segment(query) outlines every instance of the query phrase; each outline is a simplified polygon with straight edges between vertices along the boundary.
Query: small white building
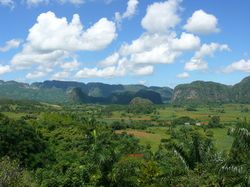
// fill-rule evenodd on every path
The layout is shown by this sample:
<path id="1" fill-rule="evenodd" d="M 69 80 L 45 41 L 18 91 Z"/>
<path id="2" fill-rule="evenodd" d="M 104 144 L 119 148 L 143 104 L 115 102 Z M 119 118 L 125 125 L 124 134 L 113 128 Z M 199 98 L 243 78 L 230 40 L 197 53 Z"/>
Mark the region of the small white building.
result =
<path id="1" fill-rule="evenodd" d="M 201 124 L 202 123 L 198 122 L 197 121 L 196 126 L 201 126 Z"/>

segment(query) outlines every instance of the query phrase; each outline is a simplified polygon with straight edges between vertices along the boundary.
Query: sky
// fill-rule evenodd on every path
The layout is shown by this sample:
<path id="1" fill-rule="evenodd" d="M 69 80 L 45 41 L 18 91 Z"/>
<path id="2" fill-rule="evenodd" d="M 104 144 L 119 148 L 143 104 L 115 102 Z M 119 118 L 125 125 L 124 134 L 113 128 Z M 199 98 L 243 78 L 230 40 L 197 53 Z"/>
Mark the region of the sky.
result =
<path id="1" fill-rule="evenodd" d="M 47 80 L 59 80 L 87 82 L 100 82 L 112 84 L 139 84 L 174 87 L 179 84 L 192 82 L 196 80 L 213 81 L 231 85 L 250 75 L 250 0 L 129 0 L 0 0 L 0 80 L 13 80 L 30 83 Z"/>

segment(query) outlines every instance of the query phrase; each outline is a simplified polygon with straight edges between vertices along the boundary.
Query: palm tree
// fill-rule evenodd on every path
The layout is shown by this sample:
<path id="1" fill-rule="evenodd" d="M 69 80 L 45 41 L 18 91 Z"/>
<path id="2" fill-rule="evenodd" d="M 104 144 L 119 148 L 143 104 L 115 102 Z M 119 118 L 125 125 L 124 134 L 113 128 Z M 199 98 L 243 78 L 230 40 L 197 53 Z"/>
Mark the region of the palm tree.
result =
<path id="1" fill-rule="evenodd" d="M 183 140 L 178 140 L 178 142 L 173 141 L 169 146 L 173 149 L 175 155 L 181 160 L 184 165 L 186 169 L 190 169 L 193 170 L 199 162 L 200 163 L 204 163 L 208 161 L 212 154 L 214 149 L 213 150 L 213 145 L 211 140 L 207 138 L 202 137 L 199 133 L 195 132 L 196 133 L 190 133 L 191 137 L 187 137 L 182 139 Z"/>
<path id="2" fill-rule="evenodd" d="M 229 157 L 223 164 L 220 170 L 220 173 L 222 176 L 223 185 L 235 185 L 246 186 L 250 186 L 250 124 L 245 121 L 247 120 L 239 122 L 238 123 L 235 128 L 233 128 L 229 129 L 228 134 L 234 137 L 234 141 L 230 151 Z"/>

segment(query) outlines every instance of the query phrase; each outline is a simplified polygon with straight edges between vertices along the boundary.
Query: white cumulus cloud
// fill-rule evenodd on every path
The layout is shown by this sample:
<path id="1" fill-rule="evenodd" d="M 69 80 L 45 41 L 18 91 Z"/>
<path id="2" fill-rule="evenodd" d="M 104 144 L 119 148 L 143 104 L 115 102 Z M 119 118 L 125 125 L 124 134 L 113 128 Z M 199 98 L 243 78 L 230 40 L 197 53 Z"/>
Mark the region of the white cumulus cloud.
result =
<path id="1" fill-rule="evenodd" d="M 85 68 L 77 72 L 76 75 L 77 78 L 83 78 L 104 77 L 109 77 L 118 76 L 120 75 L 118 71 L 115 66 L 109 66 L 111 67 L 102 68 L 104 69 L 92 68 Z"/>
<path id="2" fill-rule="evenodd" d="M 78 14 L 75 14 L 69 23 L 65 17 L 59 18 L 52 12 L 47 12 L 39 15 L 37 19 L 37 23 L 29 30 L 29 34 L 27 39 L 29 46 L 37 50 L 68 50 L 72 51 L 79 50 L 99 50 L 104 48 L 112 42 L 116 37 L 116 30 L 114 22 L 110 21 L 106 18 L 102 18 L 92 26 L 86 30 L 83 30 L 83 26 L 81 22 Z"/>
<path id="3" fill-rule="evenodd" d="M 163 44 L 159 46 L 156 46 L 152 49 L 148 51 L 144 51 L 139 53 L 132 54 L 131 57 L 131 61 L 138 64 L 155 64 L 164 63 L 166 64 L 174 62 L 174 61 L 179 54 L 178 52 L 171 51 L 171 50 L 168 45 L 169 44 Z"/>
<path id="4" fill-rule="evenodd" d="M 121 45 L 119 49 L 99 62 L 97 66 L 85 67 L 77 60 L 77 52 L 82 51 L 96 51 L 104 49 L 116 39 L 117 35 L 116 28 L 117 24 L 124 19 L 130 18 L 136 14 L 139 0 L 128 0 L 126 10 L 122 13 L 116 12 L 116 17 L 115 21 L 111 21 L 106 18 L 101 18 L 87 28 L 80 20 L 80 16 L 76 13 L 70 21 L 65 17 L 57 17 L 54 13 L 50 11 L 39 15 L 35 24 L 29 29 L 29 33 L 23 45 L 22 50 L 13 57 L 9 66 L 10 70 L 27 69 L 32 69 L 33 72 L 27 74 L 26 78 L 31 79 L 40 78 L 51 74 L 51 78 L 63 80 L 71 76 L 75 78 L 84 78 L 103 77 L 110 78 L 115 76 L 134 75 L 145 76 L 153 73 L 155 64 L 170 64 L 175 62 L 180 56 L 186 52 L 196 52 L 189 61 L 185 63 L 185 70 L 188 71 L 208 69 L 208 64 L 205 58 L 210 57 L 217 51 L 225 51 L 230 50 L 228 46 L 215 43 L 201 45 L 201 39 L 195 34 L 207 34 L 219 32 L 218 21 L 216 17 L 201 10 L 195 11 L 184 26 L 185 32 L 180 33 L 176 32 L 175 28 L 181 21 L 180 13 L 182 0 L 167 0 L 153 3 L 147 7 L 146 14 L 141 21 L 141 27 L 146 30 L 141 35 L 130 42 L 126 42 Z M 84 2 L 83 0 L 25 0 L 31 6 L 37 5 L 41 3 L 48 3 L 53 2 L 80 4 Z M 13 41 L 0 48 L 0 51 L 6 51 L 21 44 Z M 187 71 L 176 75 L 179 78 L 185 78 L 189 77 Z"/>
<path id="5" fill-rule="evenodd" d="M 206 12 L 202 10 L 198 10 L 193 13 L 192 17 L 189 18 L 183 28 L 188 31 L 193 33 L 202 34 L 207 34 L 216 33 L 220 31 L 220 30 L 217 25 L 218 25 L 218 20 L 214 15 L 206 13 Z"/>
<path id="6" fill-rule="evenodd" d="M 5 52 L 10 50 L 14 48 L 18 48 L 20 46 L 21 42 L 21 40 L 17 39 L 13 39 L 8 41 L 7 41 L 4 46 L 0 47 L 0 52 Z"/>
<path id="7" fill-rule="evenodd" d="M 182 79 L 190 77 L 189 73 L 185 72 L 179 74 L 175 77 L 179 78 L 183 78 Z"/>
<path id="8" fill-rule="evenodd" d="M 69 54 L 67 52 L 60 50 L 51 51 L 42 53 L 38 53 L 38 52 L 26 49 L 23 50 L 23 51 L 17 54 L 12 58 L 11 62 L 12 66 L 16 69 L 25 69 L 30 68 L 37 65 L 46 67 L 51 66 L 57 65 L 58 63 L 63 61 L 64 58 L 68 57 Z"/>
<path id="9" fill-rule="evenodd" d="M 153 73 L 154 69 L 155 68 L 151 65 L 147 66 L 141 67 L 139 67 L 135 69 L 134 70 L 135 75 L 144 76 L 145 75 L 149 75 Z"/>
<path id="10" fill-rule="evenodd" d="M 10 66 L 8 65 L 1 65 L 0 63 L 0 75 L 11 72 L 12 71 Z"/>
<path id="11" fill-rule="evenodd" d="M 181 0 L 169 0 L 167 1 L 154 3 L 148 6 L 147 11 L 141 22 L 142 27 L 146 30 L 141 36 L 129 43 L 122 44 L 119 50 L 115 52 L 100 62 L 99 65 L 106 67 L 102 69 L 94 68 L 83 70 L 85 71 L 78 72 L 78 77 L 98 77 L 102 76 L 104 77 L 119 76 L 121 75 L 117 69 L 122 70 L 122 75 L 126 74 L 141 75 L 148 75 L 153 73 L 155 64 L 167 64 L 174 63 L 178 57 L 187 51 L 195 51 L 194 55 L 185 65 L 185 70 L 189 71 L 198 70 L 203 70 L 208 68 L 208 63 L 203 59 L 206 57 L 212 57 L 216 51 L 226 51 L 230 50 L 228 46 L 215 43 L 201 45 L 201 41 L 199 37 L 193 34 L 185 32 L 181 33 L 179 37 L 174 29 L 181 19 L 179 13 Z M 185 72 L 176 76 L 180 78 L 185 78 L 189 77 L 189 73 Z M 213 19 L 213 16 L 205 13 L 208 18 L 206 19 Z M 217 29 L 217 18 L 216 20 L 215 28 Z M 121 59 L 127 59 L 121 63 L 120 64 Z M 190 22 L 194 19 L 189 18 Z M 196 18 L 197 11 L 194 15 Z"/>
<path id="12" fill-rule="evenodd" d="M 127 7 L 126 11 L 123 13 L 122 18 L 127 18 L 133 16 L 135 14 L 137 7 L 139 3 L 139 1 L 137 0 L 128 0 Z"/>
<path id="13" fill-rule="evenodd" d="M 132 63 L 139 64 L 149 64 L 166 63 L 164 64 L 172 63 L 180 54 L 180 52 L 172 49 L 172 43 L 175 38 L 175 34 L 162 34 L 154 33 L 156 34 L 148 33 L 143 33 L 139 38 L 135 40 L 130 44 L 123 44 L 120 49 L 119 53 L 124 56 L 129 56 L 129 58 Z"/>
<path id="14" fill-rule="evenodd" d="M 224 72 L 229 73 L 236 71 L 238 71 L 250 73 L 250 59 L 247 60 L 243 59 L 241 60 L 240 60 L 229 65 L 224 69 Z"/>
<path id="15" fill-rule="evenodd" d="M 193 58 L 185 64 L 185 70 L 189 71 L 202 70 L 207 69 L 208 67 L 208 63 L 202 59 L 198 58 Z"/>
<path id="16" fill-rule="evenodd" d="M 127 65 L 127 60 L 126 58 L 122 58 L 117 62 L 116 66 L 110 66 L 102 68 L 95 68 L 97 67 L 91 68 L 84 68 L 78 71 L 75 76 L 77 78 L 87 78 L 100 77 L 109 78 L 117 76 L 122 76 L 126 75 L 127 72 L 131 70 L 131 67 L 128 63 Z"/>
<path id="17" fill-rule="evenodd" d="M 75 52 L 80 51 L 92 51 L 101 50 L 108 46 L 116 37 L 116 30 L 115 23 L 106 18 L 102 18 L 90 27 L 85 29 L 78 14 L 75 14 L 69 23 L 65 17 L 59 18 L 52 12 L 47 12 L 39 15 L 36 22 L 29 31 L 26 41 L 23 45 L 22 51 L 16 54 L 11 60 L 11 66 L 15 69 L 27 69 L 32 68 L 36 70 L 37 76 L 33 73 L 28 74 L 25 78 L 39 78 L 47 73 L 39 69 L 53 70 L 57 66 L 62 67 L 63 72 L 67 72 L 77 70 L 81 64 L 75 59 Z M 59 75 L 55 77 L 60 77 Z"/>
<path id="18" fill-rule="evenodd" d="M 31 72 L 26 75 L 26 78 L 29 79 L 35 79 L 44 77 L 48 74 L 46 72 L 40 71 L 33 71 L 35 72 Z"/>
<path id="19" fill-rule="evenodd" d="M 185 70 L 189 71 L 200 70 L 206 69 L 208 68 L 208 64 L 203 58 L 208 56 L 212 57 L 216 51 L 230 51 L 230 48 L 225 44 L 212 43 L 210 44 L 203 44 L 201 47 L 195 54 L 191 59 L 190 61 L 186 62 L 185 66 Z"/>
<path id="20" fill-rule="evenodd" d="M 148 6 L 146 15 L 145 16 L 141 21 L 142 27 L 148 31 L 153 33 L 158 32 L 165 32 L 170 29 L 175 27 L 180 21 L 181 20 L 178 14 L 177 13 L 180 8 L 179 5 L 181 1 L 182 0 L 167 0 L 169 1 L 161 2 L 156 2 Z"/>
<path id="21" fill-rule="evenodd" d="M 120 12 L 116 12 L 115 15 L 115 20 L 119 27 L 120 23 L 121 25 L 122 20 L 126 18 L 130 18 L 134 16 L 136 12 L 138 4 L 139 4 L 139 1 L 137 0 L 128 0 L 127 4 L 127 8 L 125 12 L 122 15 Z"/>
<path id="22" fill-rule="evenodd" d="M 182 33 L 180 38 L 178 39 L 179 38 L 174 39 L 172 43 L 173 49 L 183 51 L 195 50 L 199 48 L 200 46 L 200 38 L 192 34 L 187 33 L 183 32 L 185 33 Z"/>
<path id="23" fill-rule="evenodd" d="M 80 65 L 80 63 L 76 60 L 69 62 L 64 62 L 61 64 L 61 68 L 62 68 L 66 71 L 73 71 L 77 69 L 78 69 L 78 68 Z"/>
<path id="24" fill-rule="evenodd" d="M 70 76 L 70 73 L 66 71 L 62 71 L 64 72 L 58 72 L 52 75 L 52 79 L 57 80 L 64 80 Z"/>
<path id="25" fill-rule="evenodd" d="M 114 65 L 118 63 L 120 57 L 119 53 L 115 52 L 115 53 L 109 56 L 103 60 L 99 63 L 101 66 L 110 66 Z"/>

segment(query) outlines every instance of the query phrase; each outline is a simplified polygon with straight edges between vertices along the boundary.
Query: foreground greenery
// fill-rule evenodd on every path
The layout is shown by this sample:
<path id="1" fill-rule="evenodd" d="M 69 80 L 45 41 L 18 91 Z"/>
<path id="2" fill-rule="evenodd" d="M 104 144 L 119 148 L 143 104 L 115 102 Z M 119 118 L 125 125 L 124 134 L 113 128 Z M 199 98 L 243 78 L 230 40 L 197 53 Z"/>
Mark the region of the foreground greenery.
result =
<path id="1" fill-rule="evenodd" d="M 0 124 L 0 186 L 110 186 L 165 186 L 250 186 L 250 124 L 245 117 L 249 116 L 248 105 L 196 106 L 155 106 L 148 102 L 139 100 L 139 104 L 137 109 L 138 101 L 132 102 L 130 106 L 109 106 L 87 105 L 58 106 L 41 103 L 19 102 L 6 102 L 1 105 Z"/>

